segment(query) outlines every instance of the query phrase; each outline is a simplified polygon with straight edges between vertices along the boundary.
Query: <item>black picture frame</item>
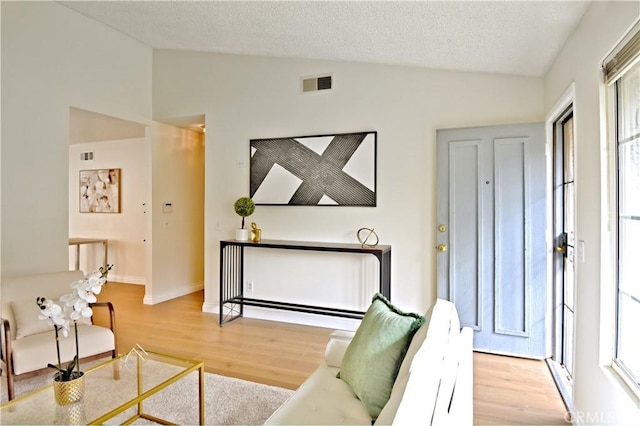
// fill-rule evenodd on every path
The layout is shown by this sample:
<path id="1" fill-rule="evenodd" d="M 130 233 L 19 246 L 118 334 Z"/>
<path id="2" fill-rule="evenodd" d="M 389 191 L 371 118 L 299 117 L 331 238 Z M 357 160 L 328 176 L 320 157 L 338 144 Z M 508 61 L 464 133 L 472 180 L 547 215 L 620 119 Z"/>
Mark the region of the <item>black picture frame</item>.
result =
<path id="1" fill-rule="evenodd" d="M 322 206 L 346 206 L 377 207 L 377 131 L 366 131 L 361 132 L 259 139 L 250 139 L 250 196 L 257 205 Z"/>

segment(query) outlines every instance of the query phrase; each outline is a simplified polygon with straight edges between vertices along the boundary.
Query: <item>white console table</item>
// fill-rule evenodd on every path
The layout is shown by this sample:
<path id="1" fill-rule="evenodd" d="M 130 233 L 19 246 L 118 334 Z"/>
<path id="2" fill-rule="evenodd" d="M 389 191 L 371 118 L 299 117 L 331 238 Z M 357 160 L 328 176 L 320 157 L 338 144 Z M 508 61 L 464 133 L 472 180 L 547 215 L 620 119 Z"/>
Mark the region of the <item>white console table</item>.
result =
<path id="1" fill-rule="evenodd" d="M 103 244 L 103 266 L 106 271 L 108 264 L 108 239 L 88 238 L 69 238 L 69 246 L 75 246 L 76 257 L 75 258 L 75 269 L 78 270 L 80 269 L 80 245 L 87 244 Z"/>

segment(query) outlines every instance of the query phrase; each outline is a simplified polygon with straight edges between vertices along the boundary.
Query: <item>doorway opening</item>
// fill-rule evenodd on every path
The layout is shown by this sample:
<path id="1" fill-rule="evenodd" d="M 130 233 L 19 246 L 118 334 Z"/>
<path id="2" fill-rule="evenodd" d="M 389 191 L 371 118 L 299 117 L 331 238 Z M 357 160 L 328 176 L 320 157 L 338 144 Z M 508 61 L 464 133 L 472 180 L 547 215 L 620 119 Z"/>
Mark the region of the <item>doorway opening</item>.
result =
<path id="1" fill-rule="evenodd" d="M 82 269 L 85 274 L 95 271 L 106 262 L 115 266 L 109 274 L 109 280 L 144 285 L 146 281 L 145 272 L 146 256 L 144 250 L 145 228 L 145 217 L 143 213 L 143 205 L 146 189 L 146 154 L 145 150 L 146 132 L 145 124 L 75 107 L 69 107 L 69 196 L 68 225 L 70 242 L 69 255 L 69 269 Z M 73 241 L 103 241 L 103 244 L 72 245 Z M 112 208 L 104 208 L 104 202 Z"/>

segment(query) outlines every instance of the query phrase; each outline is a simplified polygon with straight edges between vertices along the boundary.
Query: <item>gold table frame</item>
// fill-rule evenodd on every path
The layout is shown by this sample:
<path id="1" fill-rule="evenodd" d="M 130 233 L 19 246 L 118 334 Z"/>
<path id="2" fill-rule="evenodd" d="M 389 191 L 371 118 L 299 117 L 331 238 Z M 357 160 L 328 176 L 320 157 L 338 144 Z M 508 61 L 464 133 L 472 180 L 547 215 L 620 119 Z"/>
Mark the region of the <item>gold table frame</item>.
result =
<path id="1" fill-rule="evenodd" d="M 144 412 L 144 401 L 151 396 L 159 392 L 193 372 L 198 370 L 199 406 L 199 425 L 205 425 L 204 388 L 204 362 L 146 350 L 144 357 L 139 357 L 134 354 L 123 355 L 90 368 L 85 371 L 85 381 L 91 380 L 92 372 L 103 371 L 110 366 L 113 368 L 113 381 L 120 381 L 121 366 L 128 357 L 134 357 L 136 365 L 137 396 L 127 400 L 116 407 L 91 419 L 87 424 L 101 424 L 133 407 L 137 406 L 135 414 L 121 423 L 130 424 L 140 418 L 146 419 L 161 424 L 169 425 L 174 423 L 168 421 Z M 18 408 L 22 408 L 26 412 L 32 412 L 32 410 L 46 410 L 41 401 L 45 401 L 49 411 L 55 410 L 55 403 L 53 395 L 52 384 L 46 386 L 21 396 L 0 406 L 0 424 L 4 424 L 5 415 L 9 415 Z M 160 383 L 145 391 L 143 387 L 143 361 L 148 359 L 164 364 L 176 366 L 183 369 L 176 373 L 172 373 Z M 36 422 L 36 424 L 54 424 L 52 417 L 50 422 Z M 29 419 L 22 418 L 20 423 L 25 424 Z"/>

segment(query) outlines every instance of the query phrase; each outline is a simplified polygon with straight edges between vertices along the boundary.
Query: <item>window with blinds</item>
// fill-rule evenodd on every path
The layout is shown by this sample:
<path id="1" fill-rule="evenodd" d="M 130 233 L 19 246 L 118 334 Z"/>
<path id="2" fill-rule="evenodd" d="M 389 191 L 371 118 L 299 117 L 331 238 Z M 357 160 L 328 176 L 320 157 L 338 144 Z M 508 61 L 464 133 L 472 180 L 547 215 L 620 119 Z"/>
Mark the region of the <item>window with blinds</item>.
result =
<path id="1" fill-rule="evenodd" d="M 640 262 L 638 262 L 640 251 L 640 23 L 630 33 L 603 64 L 604 79 L 613 98 L 610 125 L 614 126 L 611 144 L 611 151 L 615 156 L 615 169 L 610 173 L 615 183 L 615 204 L 611 210 L 615 212 L 616 226 L 614 250 L 617 267 L 616 274 L 616 324 L 615 347 L 613 358 L 613 366 L 636 393 L 640 395 L 640 339 L 638 339 L 637 326 L 640 322 Z"/>

